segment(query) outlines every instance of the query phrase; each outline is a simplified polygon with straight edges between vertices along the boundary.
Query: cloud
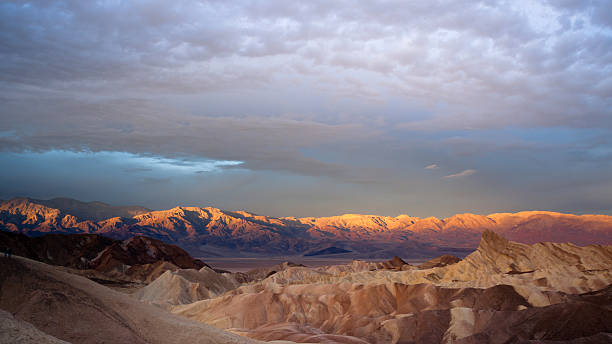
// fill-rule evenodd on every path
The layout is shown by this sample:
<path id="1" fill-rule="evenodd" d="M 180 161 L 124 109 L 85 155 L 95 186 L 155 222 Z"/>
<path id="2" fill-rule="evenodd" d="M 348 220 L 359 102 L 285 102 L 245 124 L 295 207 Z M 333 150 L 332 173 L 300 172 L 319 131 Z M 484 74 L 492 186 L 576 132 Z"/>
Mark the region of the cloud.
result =
<path id="1" fill-rule="evenodd" d="M 295 120 L 276 117 L 263 117 L 255 116 L 239 118 L 229 117 L 195 116 L 155 102 L 134 99 L 87 102 L 83 101 L 54 99 L 32 99 L 26 104 L 19 101 L 8 101 L 1 114 L 19 113 L 23 115 L 8 122 L 0 122 L 0 132 L 6 127 L 12 128 L 16 134 L 4 137 L 0 143 L 5 150 L 22 151 L 47 151 L 52 150 L 125 152 L 139 155 L 154 162 L 178 167 L 182 160 L 190 164 L 203 159 L 214 159 L 220 167 L 241 164 L 237 167 L 255 170 L 277 170 L 312 176 L 327 176 L 339 178 L 361 178 L 364 170 L 358 171 L 338 163 L 324 161 L 304 155 L 300 150 L 304 148 L 366 139 L 377 133 L 357 124 L 338 124 L 334 125 L 308 120 Z M 191 170 L 210 170 L 205 160 L 194 165 Z M 133 128 L 128 131 L 121 129 L 127 127 Z M 36 129 L 31 130 L 35 121 Z"/>
<path id="2" fill-rule="evenodd" d="M 467 169 L 460 172 L 453 174 L 448 175 L 443 177 L 443 178 L 450 179 L 454 179 L 461 178 L 465 177 L 470 176 L 476 173 L 477 171 L 473 169 Z"/>
<path id="3" fill-rule="evenodd" d="M 279 175 L 299 176 L 290 183 L 310 184 L 299 192 L 332 193 L 331 185 L 350 183 L 351 199 L 382 200 L 406 185 L 405 176 L 424 189 L 419 195 L 435 195 L 433 205 L 443 196 L 451 204 L 449 183 L 426 184 L 422 166 L 437 165 L 460 172 L 466 165 L 486 177 L 473 182 L 489 183 L 490 197 L 479 197 L 488 206 L 502 186 L 523 191 L 550 179 L 551 185 L 579 185 L 577 178 L 593 183 L 607 183 L 612 175 L 612 132 L 611 21 L 610 1 L 427 1 L 376 0 L 364 2 L 315 0 L 298 5 L 284 1 L 210 0 L 73 1 L 7 1 L 0 1 L 0 152 L 31 151 L 126 152 L 139 157 L 174 160 L 172 170 L 184 169 L 177 162 L 235 161 L 243 164 L 213 168 L 227 174 L 245 172 L 266 175 L 261 179 L 277 181 Z M 194 165 L 186 170 L 203 180 L 218 176 Z M 153 173 L 135 168 L 124 176 Z M 517 205 L 535 197 L 517 195 Z M 454 189 L 460 205 L 465 194 Z M 393 204 L 409 204 L 400 195 Z M 274 194 L 270 199 L 284 199 L 284 195 Z M 286 183 L 277 189 L 290 189 Z"/>
<path id="4" fill-rule="evenodd" d="M 430 170 L 434 169 L 438 169 L 440 167 L 436 164 L 432 164 L 428 165 L 424 168 Z"/>
<path id="5" fill-rule="evenodd" d="M 128 168 L 123 168 L 122 170 L 123 172 L 134 173 L 149 172 L 153 171 L 153 169 L 149 167 L 130 167 Z"/>
<path id="6" fill-rule="evenodd" d="M 171 183 L 171 178 L 160 178 L 147 177 L 143 178 L 143 183 L 150 184 L 164 184 Z"/>
<path id="7" fill-rule="evenodd" d="M 539 1 L 489 2 L 485 5 L 469 1 L 432 1 L 422 4 L 399 1 L 373 1 L 365 3 L 315 1 L 301 6 L 289 6 L 281 1 L 260 2 L 240 1 L 182 1 L 171 4 L 161 1 L 115 2 L 108 1 L 92 2 L 56 1 L 51 4 L 40 2 L 5 1 L 0 4 L 0 68 L 5 86 L 14 90 L 24 86 L 100 95 L 170 94 L 197 94 L 202 92 L 267 90 L 274 92 L 300 85 L 339 97 L 362 95 L 375 99 L 391 96 L 404 98 L 431 114 L 424 119 L 405 118 L 397 127 L 415 131 L 544 126 L 612 127 L 609 114 L 612 77 L 600 71 L 609 69 L 609 53 L 612 49 L 612 36 L 606 2 L 591 1 L 582 3 Z"/>

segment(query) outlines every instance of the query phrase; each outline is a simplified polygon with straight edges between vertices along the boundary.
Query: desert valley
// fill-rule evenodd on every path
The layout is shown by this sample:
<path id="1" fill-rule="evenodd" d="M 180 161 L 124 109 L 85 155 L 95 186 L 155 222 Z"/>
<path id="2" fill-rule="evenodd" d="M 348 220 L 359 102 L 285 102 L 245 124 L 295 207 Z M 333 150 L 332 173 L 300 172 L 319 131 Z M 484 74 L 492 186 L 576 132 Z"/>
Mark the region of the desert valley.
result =
<path id="1" fill-rule="evenodd" d="M 2 318 L 0 341 L 10 343 L 234 343 L 264 341 L 307 343 L 610 343 L 612 333 L 612 217 L 536 212 L 482 216 L 465 214 L 446 219 L 349 215 L 327 218 L 273 218 L 242 212 L 231 212 L 210 208 L 180 208 L 152 212 L 142 208 L 115 208 L 99 202 L 87 203 L 69 199 L 40 200 L 14 199 L 0 204 L 0 248 L 12 250 L 13 257 L 0 259 L 0 305 Z M 226 271 L 210 264 L 205 257 L 232 259 L 232 255 L 218 256 L 235 250 L 234 258 L 259 262 L 248 269 Z M 271 265 L 279 256 L 327 261 L 330 265 L 306 265 L 290 261 Z"/>

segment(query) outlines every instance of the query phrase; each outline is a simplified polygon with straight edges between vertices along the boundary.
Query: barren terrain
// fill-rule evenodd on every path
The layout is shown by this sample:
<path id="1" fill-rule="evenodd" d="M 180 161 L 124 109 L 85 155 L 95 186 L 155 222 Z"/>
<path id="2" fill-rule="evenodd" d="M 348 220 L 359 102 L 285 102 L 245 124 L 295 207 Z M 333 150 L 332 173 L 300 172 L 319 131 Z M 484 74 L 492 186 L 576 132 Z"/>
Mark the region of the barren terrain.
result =
<path id="1" fill-rule="evenodd" d="M 97 279 L 76 268 L 55 266 L 19 257 L 0 259 L 0 308 L 6 313 L 1 313 L 2 341 L 8 343 L 102 343 L 237 343 L 254 341 L 283 341 L 303 343 L 609 343 L 612 338 L 612 246 L 539 243 L 531 245 L 512 242 L 491 231 L 484 231 L 478 249 L 463 259 L 446 255 L 418 265 L 407 262 L 398 257 L 385 261 L 356 260 L 343 264 L 309 266 L 293 263 L 283 263 L 242 272 L 226 272 L 205 266 L 198 268 L 179 268 L 161 260 L 154 264 L 157 272 L 148 279 L 141 279 L 139 288 L 127 291 L 97 283 Z M 128 278 L 126 272 L 115 269 L 98 271 L 99 275 L 120 280 Z"/>

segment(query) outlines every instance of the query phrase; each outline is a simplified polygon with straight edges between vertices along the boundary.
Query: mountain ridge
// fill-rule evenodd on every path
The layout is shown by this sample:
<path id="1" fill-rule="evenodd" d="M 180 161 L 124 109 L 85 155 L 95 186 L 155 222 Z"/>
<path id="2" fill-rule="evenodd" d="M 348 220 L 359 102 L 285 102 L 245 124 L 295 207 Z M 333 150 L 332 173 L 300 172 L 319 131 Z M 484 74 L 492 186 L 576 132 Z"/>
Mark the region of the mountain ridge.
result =
<path id="1" fill-rule="evenodd" d="M 179 245 L 191 252 L 202 252 L 219 247 L 228 251 L 270 255 L 300 254 L 332 245 L 359 254 L 390 256 L 436 256 L 446 253 L 457 254 L 446 249 L 468 250 L 476 248 L 482 233 L 487 229 L 503 235 L 511 240 L 528 244 L 544 241 L 573 243 L 577 245 L 598 244 L 612 244 L 612 215 L 579 215 L 542 211 L 526 211 L 515 213 L 496 213 L 485 215 L 466 213 L 440 219 L 434 217 L 420 218 L 406 215 L 386 216 L 353 214 L 325 217 L 274 217 L 259 215 L 244 211 L 227 211 L 212 207 L 190 207 L 178 206 L 170 209 L 145 212 L 129 217 L 116 216 L 98 221 L 83 219 L 56 208 L 51 208 L 27 198 L 17 198 L 0 202 L 0 229 L 36 236 L 46 233 L 95 233 L 123 240 L 136 235 L 142 235 Z"/>

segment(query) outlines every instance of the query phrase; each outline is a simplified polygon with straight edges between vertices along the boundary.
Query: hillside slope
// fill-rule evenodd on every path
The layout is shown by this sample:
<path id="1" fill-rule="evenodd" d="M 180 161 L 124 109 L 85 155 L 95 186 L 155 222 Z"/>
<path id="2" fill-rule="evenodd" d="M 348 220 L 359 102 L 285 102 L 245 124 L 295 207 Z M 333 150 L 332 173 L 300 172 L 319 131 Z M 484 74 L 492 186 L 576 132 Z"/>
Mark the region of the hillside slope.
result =
<path id="1" fill-rule="evenodd" d="M 13 314 L 16 319 L 32 324 L 39 330 L 54 337 L 74 344 L 105 343 L 130 344 L 134 343 L 151 344 L 186 343 L 218 344 L 223 343 L 251 343 L 249 339 L 228 333 L 210 326 L 188 320 L 171 314 L 159 308 L 139 301 L 125 294 L 114 291 L 85 278 L 64 272 L 53 266 L 19 257 L 12 259 L 0 258 L 0 308 Z"/>

